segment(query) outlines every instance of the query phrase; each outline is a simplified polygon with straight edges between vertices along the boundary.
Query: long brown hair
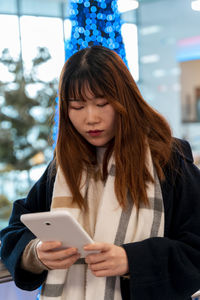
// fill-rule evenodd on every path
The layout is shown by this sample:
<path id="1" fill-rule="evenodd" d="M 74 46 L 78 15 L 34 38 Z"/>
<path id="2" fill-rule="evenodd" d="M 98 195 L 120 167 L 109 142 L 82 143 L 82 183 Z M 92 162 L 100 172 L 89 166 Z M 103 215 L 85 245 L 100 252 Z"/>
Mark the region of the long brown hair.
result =
<path id="1" fill-rule="evenodd" d="M 111 140 L 104 156 L 103 167 L 103 173 L 105 179 L 107 175 L 107 163 L 113 151 L 116 164 L 115 187 L 115 192 L 120 205 L 124 208 L 126 204 L 128 190 L 137 208 L 139 208 L 140 204 L 148 205 L 148 200 L 146 192 L 146 186 L 148 181 L 155 182 L 148 170 L 146 164 L 146 155 L 147 147 L 149 146 L 154 164 L 160 180 L 164 179 L 163 167 L 170 161 L 172 145 L 172 136 L 170 128 L 165 119 L 145 102 L 134 80 L 126 66 L 120 57 L 113 51 L 101 46 L 92 46 L 94 47 L 84 49 L 74 54 L 65 64 L 61 73 L 59 89 L 59 130 L 55 153 L 56 163 L 60 166 L 72 193 L 74 201 L 81 207 L 87 207 L 79 191 L 82 172 L 84 168 L 90 175 L 94 171 L 97 161 L 95 147 L 90 144 L 76 131 L 68 117 L 68 98 L 84 98 L 84 85 L 89 85 L 91 91 L 95 96 L 101 93 L 114 108 L 117 114 L 116 129 L 115 137 Z"/>

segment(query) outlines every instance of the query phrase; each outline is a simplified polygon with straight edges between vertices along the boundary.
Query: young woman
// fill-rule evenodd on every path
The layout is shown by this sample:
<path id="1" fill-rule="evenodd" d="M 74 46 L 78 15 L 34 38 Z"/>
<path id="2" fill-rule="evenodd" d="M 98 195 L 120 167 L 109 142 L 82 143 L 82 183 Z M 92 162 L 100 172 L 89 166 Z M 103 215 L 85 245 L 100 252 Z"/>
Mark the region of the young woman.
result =
<path id="1" fill-rule="evenodd" d="M 42 285 L 41 299 L 62 300 L 74 299 L 79 300 L 130 300 L 188 300 L 200 287 L 200 172 L 194 164 L 189 143 L 172 138 L 169 126 L 163 117 L 150 107 L 143 99 L 132 77 L 122 60 L 115 52 L 99 45 L 76 52 L 64 65 L 60 79 L 59 94 L 59 130 L 54 159 L 40 179 L 31 190 L 26 199 L 17 200 L 14 204 L 9 226 L 1 231 L 1 257 L 10 271 L 17 286 L 23 289 L 32 290 Z M 59 250 L 60 241 L 40 242 L 20 221 L 20 214 L 46 211 L 60 208 L 68 210 L 79 222 L 96 243 L 85 246 L 85 250 L 98 250 L 98 253 L 90 254 L 83 260 L 75 248 Z"/>

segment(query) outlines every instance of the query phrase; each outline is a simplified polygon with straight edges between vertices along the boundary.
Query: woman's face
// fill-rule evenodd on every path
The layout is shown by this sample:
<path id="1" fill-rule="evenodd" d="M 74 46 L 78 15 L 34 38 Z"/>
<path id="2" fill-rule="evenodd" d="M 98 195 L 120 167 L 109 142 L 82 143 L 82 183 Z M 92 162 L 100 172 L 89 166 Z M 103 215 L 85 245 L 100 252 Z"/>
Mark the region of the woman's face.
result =
<path id="1" fill-rule="evenodd" d="M 85 95 L 86 97 L 84 101 L 77 99 L 69 99 L 68 116 L 72 123 L 75 128 L 82 136 L 86 140 L 91 144 L 98 147 L 106 146 L 109 141 L 115 136 L 116 114 L 115 110 L 108 102 L 105 98 L 101 98 L 95 97 L 92 93 L 89 88 L 85 88 Z"/>

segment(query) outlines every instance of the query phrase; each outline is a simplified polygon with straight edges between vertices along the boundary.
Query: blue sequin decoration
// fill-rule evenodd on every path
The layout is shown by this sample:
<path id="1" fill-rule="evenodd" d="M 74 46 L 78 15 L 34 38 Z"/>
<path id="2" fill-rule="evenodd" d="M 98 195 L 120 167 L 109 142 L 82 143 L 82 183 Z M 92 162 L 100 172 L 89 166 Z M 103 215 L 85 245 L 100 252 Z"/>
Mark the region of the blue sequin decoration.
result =
<path id="1" fill-rule="evenodd" d="M 121 27 L 122 23 L 118 9 L 117 4 L 117 0 L 71 0 L 69 4 L 70 6 L 69 14 L 69 18 L 72 22 L 72 28 L 71 39 L 65 41 L 65 52 L 66 60 L 72 55 L 79 50 L 92 45 L 102 45 L 111 49 L 115 50 L 122 58 L 127 65 L 124 46 L 121 35 Z"/>

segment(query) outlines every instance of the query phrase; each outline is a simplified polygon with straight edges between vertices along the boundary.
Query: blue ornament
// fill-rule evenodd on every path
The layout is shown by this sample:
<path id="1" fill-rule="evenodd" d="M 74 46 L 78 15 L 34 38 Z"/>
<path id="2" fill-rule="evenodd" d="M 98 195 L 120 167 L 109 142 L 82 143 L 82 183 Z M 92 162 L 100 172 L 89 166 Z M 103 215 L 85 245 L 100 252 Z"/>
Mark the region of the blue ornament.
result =
<path id="1" fill-rule="evenodd" d="M 89 31 L 88 29 L 84 31 L 85 36 L 89 36 L 90 34 L 90 29 Z"/>
<path id="2" fill-rule="evenodd" d="M 94 22 L 91 26 L 92 31 L 93 30 L 97 29 L 96 23 L 95 25 Z"/>
<path id="3" fill-rule="evenodd" d="M 98 10 L 97 9 L 95 6 L 91 6 L 91 12 L 94 13 Z"/>
<path id="4" fill-rule="evenodd" d="M 107 6 L 105 2 L 104 1 L 101 5 L 101 8 L 105 9 Z"/>
<path id="5" fill-rule="evenodd" d="M 88 47 L 88 42 L 86 41 L 84 41 L 83 40 L 82 45 L 84 48 L 87 47 Z"/>
<path id="6" fill-rule="evenodd" d="M 86 7 L 90 7 L 90 3 L 91 2 L 87 1 L 85 2 L 84 3 L 85 8 Z"/>
<path id="7" fill-rule="evenodd" d="M 86 19 L 86 24 L 88 25 L 92 23 L 92 20 L 89 18 Z"/>
<path id="8" fill-rule="evenodd" d="M 79 40 L 78 38 L 78 43 L 80 46 L 83 42 L 83 39 L 81 38 Z"/>

